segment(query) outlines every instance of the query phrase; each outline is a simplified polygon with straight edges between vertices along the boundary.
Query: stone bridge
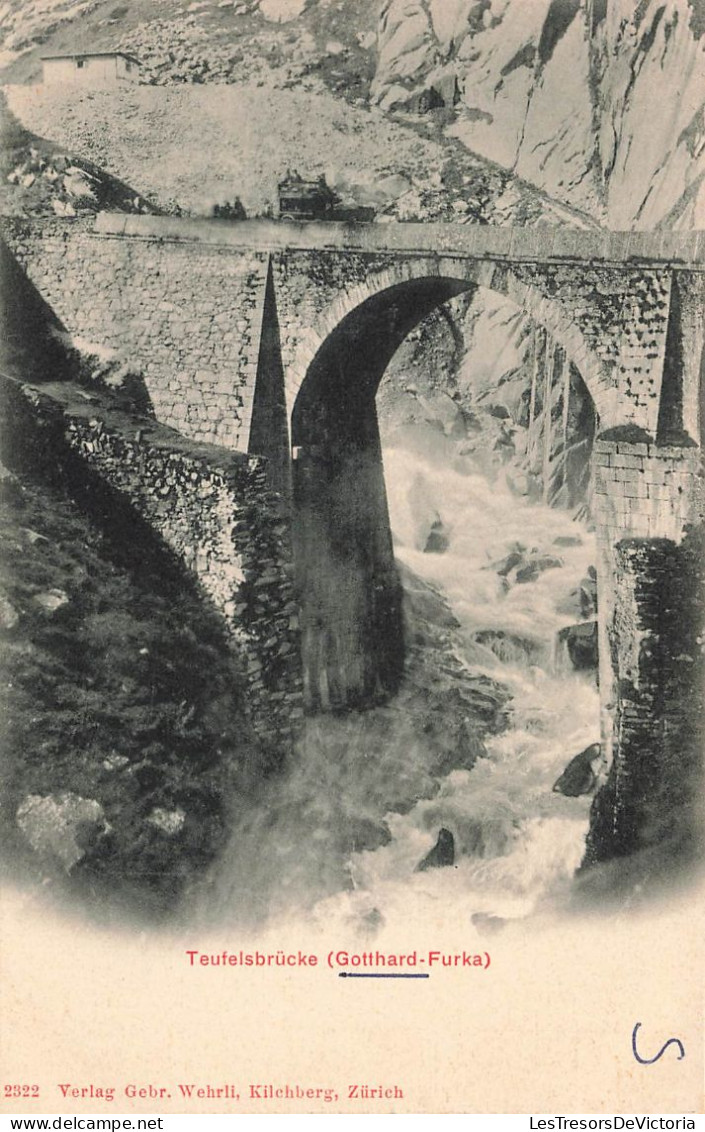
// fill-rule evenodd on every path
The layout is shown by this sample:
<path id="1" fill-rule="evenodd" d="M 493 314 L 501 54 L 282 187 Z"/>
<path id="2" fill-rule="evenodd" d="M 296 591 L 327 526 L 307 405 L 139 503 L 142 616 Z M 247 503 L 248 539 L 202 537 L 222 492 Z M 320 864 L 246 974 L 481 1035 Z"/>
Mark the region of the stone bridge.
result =
<path id="1" fill-rule="evenodd" d="M 143 379 L 157 419 L 195 440 L 266 457 L 270 485 L 292 504 L 298 599 L 301 607 L 304 695 L 310 709 L 346 708 L 395 691 L 403 666 L 401 601 L 388 519 L 374 396 L 387 365 L 403 339 L 430 311 L 457 295 L 482 286 L 504 294 L 551 334 L 580 375 L 593 401 L 596 417 L 593 511 L 599 544 L 600 676 L 604 742 L 612 770 L 602 797 L 611 799 L 594 820 L 593 854 L 629 852 L 639 843 L 655 798 L 673 795 L 674 782 L 692 776 L 701 689 L 693 684 L 702 653 L 698 614 L 702 570 L 695 547 L 703 510 L 701 458 L 705 275 L 705 233 L 663 234 L 405 224 L 361 225 L 205 221 L 101 214 L 93 229 L 80 222 L 10 223 L 6 235 L 13 254 L 55 316 L 77 341 L 110 349 Z"/>

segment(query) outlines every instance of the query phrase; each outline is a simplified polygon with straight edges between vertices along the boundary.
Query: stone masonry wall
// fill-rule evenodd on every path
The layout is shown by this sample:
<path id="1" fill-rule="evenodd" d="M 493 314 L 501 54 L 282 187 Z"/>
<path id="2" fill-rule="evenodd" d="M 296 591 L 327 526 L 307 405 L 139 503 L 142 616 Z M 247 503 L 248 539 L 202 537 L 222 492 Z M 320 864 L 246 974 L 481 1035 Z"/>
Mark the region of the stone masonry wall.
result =
<path id="1" fill-rule="evenodd" d="M 577 271 L 574 265 L 516 265 L 512 272 L 522 281 L 529 283 L 548 298 L 558 300 L 562 311 L 581 331 L 585 342 L 602 364 L 603 373 L 599 381 L 600 388 L 591 388 L 592 397 L 598 402 L 603 391 L 608 394 L 612 419 L 603 421 L 603 428 L 618 423 L 635 423 L 655 436 L 660 395 L 670 298 L 670 271 L 663 269 L 621 267 L 619 271 L 609 266 L 584 264 Z M 583 357 L 572 357 L 582 371 Z"/>
<path id="2" fill-rule="evenodd" d="M 322 340 L 344 316 L 380 288 L 426 275 L 443 274 L 505 292 L 557 337 L 587 383 L 605 429 L 633 423 L 652 436 L 656 435 L 673 273 L 683 275 L 686 301 L 700 274 L 678 262 L 662 262 L 673 249 L 652 241 L 655 262 L 634 263 L 630 239 L 597 241 L 594 232 L 584 251 L 596 254 L 598 261 L 573 259 L 583 247 L 557 244 L 553 233 L 467 233 L 465 229 L 416 233 L 407 225 L 280 225 L 252 222 L 187 221 L 101 216 L 95 232 L 80 222 L 7 222 L 7 240 L 35 285 L 72 334 L 117 351 L 143 374 L 158 418 L 195 438 L 247 451 L 268 263 L 272 262 L 289 407 Z M 690 373 L 682 397 L 685 406 L 692 407 L 694 375 Z M 430 235 L 437 241 L 437 249 L 429 254 Z"/>
<path id="3" fill-rule="evenodd" d="M 702 630 L 702 569 L 689 545 L 703 525 L 705 490 L 701 450 L 693 446 L 668 446 L 634 441 L 597 438 L 593 451 L 594 483 L 593 507 L 598 543 L 599 658 L 603 740 L 607 774 L 593 805 L 586 861 L 604 859 L 664 840 L 664 823 L 672 819 L 679 828 L 683 823 L 674 813 L 687 808 L 702 784 L 695 781 L 700 722 L 698 715 L 702 689 L 697 684 L 703 654 L 696 639 Z"/>
<path id="4" fill-rule="evenodd" d="M 615 676 L 614 695 L 617 724 L 613 757 L 607 780 L 594 800 L 587 846 L 587 862 L 603 860 L 659 845 L 662 855 L 690 853 L 702 833 L 701 810 L 703 771 L 703 615 L 704 589 L 702 529 L 693 529 L 679 545 L 667 538 L 627 538 L 616 547 L 614 600 L 607 636 Z"/>
<path id="5" fill-rule="evenodd" d="M 652 443 L 608 440 L 597 437 L 593 449 L 593 467 L 594 483 L 592 510 L 596 526 L 598 547 L 598 598 L 601 614 L 598 628 L 599 644 L 601 702 L 614 705 L 614 673 L 607 633 L 614 609 L 614 587 L 618 571 L 617 544 L 625 538 L 664 538 L 680 543 L 689 524 L 700 522 L 705 504 L 705 483 L 700 449 L 692 447 L 663 447 Z M 612 707 L 603 717 L 603 739 L 607 758 L 611 758 L 614 711 Z"/>
<path id="6" fill-rule="evenodd" d="M 639 442 L 613 441 L 597 438 L 593 451 L 595 478 L 593 511 L 600 537 L 608 547 L 623 537 L 660 537 L 680 541 L 686 524 L 695 520 L 702 511 L 705 486 L 700 449 L 693 447 L 669 447 Z"/>
<path id="7" fill-rule="evenodd" d="M 286 374 L 291 375 L 294 369 L 298 350 L 302 342 L 316 325 L 321 315 L 340 298 L 356 291 L 357 286 L 365 283 L 370 277 L 377 278 L 394 264 L 392 257 L 362 255 L 358 253 L 349 253 L 344 256 L 317 251 L 296 251 L 273 254 L 272 259 L 276 303 L 280 318 L 282 357 Z M 367 296 L 362 292 L 358 297 L 359 302 Z M 298 393 L 298 383 L 293 389 Z"/>
<path id="8" fill-rule="evenodd" d="M 507 295 L 559 340 L 588 385 L 605 428 L 632 423 L 655 436 L 658 416 L 670 299 L 671 269 L 635 268 L 625 265 L 519 263 L 507 265 L 447 255 L 443 257 L 376 255 L 322 249 L 314 251 L 293 249 L 273 254 L 277 303 L 283 328 L 282 343 L 289 403 L 291 407 L 307 369 L 322 341 L 346 315 L 380 289 L 426 276 L 447 275 L 472 285 L 486 286 Z"/>
<path id="9" fill-rule="evenodd" d="M 276 500 L 266 489 L 264 460 L 191 442 L 148 417 L 141 420 L 118 411 L 106 395 L 89 394 L 67 382 L 31 386 L 6 382 L 17 427 L 23 429 L 22 414 L 45 424 L 54 445 L 64 447 L 85 465 L 87 479 L 91 472 L 112 489 L 120 493 L 194 575 L 214 607 L 221 613 L 231 640 L 242 661 L 247 676 L 249 709 L 256 733 L 266 741 L 287 745 L 302 712 L 298 616 L 291 583 L 291 555 L 287 528 Z"/>
<path id="10" fill-rule="evenodd" d="M 143 378 L 158 419 L 195 439 L 246 451 L 254 390 L 267 263 L 267 255 L 211 245 L 102 237 L 82 226 L 45 222 L 39 225 L 9 220 L 4 227 L 6 240 L 23 269 L 73 337 L 113 351 Z"/>

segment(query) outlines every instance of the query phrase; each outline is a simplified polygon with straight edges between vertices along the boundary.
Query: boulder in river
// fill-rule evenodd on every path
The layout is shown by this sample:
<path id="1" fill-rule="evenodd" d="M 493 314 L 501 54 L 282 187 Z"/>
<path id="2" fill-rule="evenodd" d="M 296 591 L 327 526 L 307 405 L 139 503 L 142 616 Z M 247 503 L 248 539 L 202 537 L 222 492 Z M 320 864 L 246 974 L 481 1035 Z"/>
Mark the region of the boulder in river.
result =
<path id="1" fill-rule="evenodd" d="M 581 546 L 583 541 L 579 535 L 561 535 L 554 538 L 552 545 L 563 548 Z"/>
<path id="2" fill-rule="evenodd" d="M 585 621 L 591 620 L 597 616 L 597 582 L 594 567 L 589 567 L 587 576 L 581 579 L 579 587 L 571 591 L 569 595 L 558 602 L 556 608 L 559 613 Z"/>
<path id="3" fill-rule="evenodd" d="M 478 934 L 482 936 L 495 934 L 503 929 L 507 921 L 503 918 L 486 913 L 481 912 L 472 914 L 471 919 L 472 924 L 478 930 Z"/>
<path id="4" fill-rule="evenodd" d="M 438 518 L 432 524 L 424 548 L 424 553 L 443 553 L 448 549 L 449 541 L 442 519 Z"/>
<path id="5" fill-rule="evenodd" d="M 439 831 L 437 842 L 423 860 L 418 865 L 415 871 L 424 871 L 428 869 L 448 866 L 452 866 L 455 861 L 455 844 L 452 832 L 442 827 Z"/>
<path id="6" fill-rule="evenodd" d="M 479 643 L 486 646 L 504 663 L 525 665 L 539 663 L 544 651 L 544 646 L 541 641 L 500 629 L 485 629 L 473 633 L 473 639 Z"/>
<path id="7" fill-rule="evenodd" d="M 579 593 L 582 615 L 584 619 L 596 616 L 598 607 L 597 588 L 597 577 L 595 567 L 588 567 L 588 575 L 581 580 Z"/>
<path id="8" fill-rule="evenodd" d="M 570 761 L 561 775 L 553 786 L 553 791 L 569 797 L 575 797 L 591 793 L 594 789 L 597 781 L 594 765 L 601 757 L 601 747 L 599 743 L 594 743 L 583 750 Z"/>
<path id="9" fill-rule="evenodd" d="M 516 582 L 520 584 L 535 581 L 544 572 L 551 569 L 563 567 L 564 563 L 563 559 L 559 557 L 550 555 L 540 555 L 533 558 L 524 566 L 517 570 L 516 575 Z"/>
<path id="10" fill-rule="evenodd" d="M 518 546 L 513 550 L 503 559 L 493 564 L 491 568 L 501 577 L 507 577 L 510 572 L 524 561 L 524 548 Z"/>
<path id="11" fill-rule="evenodd" d="M 566 646 L 567 652 L 573 668 L 580 670 L 587 670 L 596 669 L 598 664 L 598 642 L 597 621 L 591 620 L 568 626 L 560 630 L 558 634 L 558 641 Z"/>

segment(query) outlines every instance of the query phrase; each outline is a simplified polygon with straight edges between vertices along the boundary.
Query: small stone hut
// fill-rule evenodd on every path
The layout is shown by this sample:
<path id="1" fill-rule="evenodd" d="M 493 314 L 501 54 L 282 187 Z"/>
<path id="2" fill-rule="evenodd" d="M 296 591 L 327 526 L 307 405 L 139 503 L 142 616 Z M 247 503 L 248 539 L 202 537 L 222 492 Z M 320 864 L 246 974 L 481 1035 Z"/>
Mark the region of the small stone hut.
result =
<path id="1" fill-rule="evenodd" d="M 96 88 L 109 88 L 139 82 L 139 62 L 134 56 L 120 51 L 52 55 L 42 57 L 43 71 L 43 84 L 48 85 L 69 85 Z"/>

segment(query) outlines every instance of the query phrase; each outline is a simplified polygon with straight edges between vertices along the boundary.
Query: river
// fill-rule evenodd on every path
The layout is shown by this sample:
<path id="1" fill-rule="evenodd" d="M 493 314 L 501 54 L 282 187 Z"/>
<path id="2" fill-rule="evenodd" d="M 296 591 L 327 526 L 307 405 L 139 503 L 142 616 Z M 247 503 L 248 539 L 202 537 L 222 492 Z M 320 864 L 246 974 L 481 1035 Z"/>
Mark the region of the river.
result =
<path id="1" fill-rule="evenodd" d="M 453 770 L 426 790 L 423 743 L 410 742 L 408 731 L 390 732 L 389 717 L 377 709 L 339 719 L 322 716 L 312 722 L 296 759 L 283 778 L 270 780 L 254 808 L 246 799 L 232 812 L 234 835 L 199 901 L 206 920 L 263 930 L 284 923 L 342 927 L 348 934 L 385 938 L 410 922 L 432 924 L 435 932 L 472 924 L 488 927 L 528 916 L 561 900 L 583 855 L 590 797 L 569 798 L 553 791 L 553 785 L 572 756 L 599 739 L 598 696 L 593 672 L 576 672 L 556 647 L 557 630 L 576 620 L 574 595 L 595 559 L 594 534 L 567 513 L 514 495 L 500 467 L 489 474 L 467 458 L 448 461 L 447 445 L 436 449 L 385 447 L 384 462 L 391 522 L 398 562 L 445 596 L 460 626 L 453 635 L 455 658 L 471 674 L 482 673 L 502 682 L 511 694 L 508 729 L 485 738 L 486 752 L 471 769 Z M 388 843 L 375 845 L 375 806 L 389 794 L 389 777 L 396 773 L 421 787 L 402 812 L 387 812 Z M 513 570 L 502 578 L 497 567 L 517 548 L 558 558 L 563 563 L 520 585 Z M 456 851 L 454 866 L 415 871 L 444 827 L 453 833 Z M 441 554 L 424 552 L 431 521 L 440 519 L 448 546 Z M 358 850 L 343 833 L 356 825 L 373 828 L 372 846 Z M 475 636 L 482 631 L 503 631 L 501 658 Z"/>

